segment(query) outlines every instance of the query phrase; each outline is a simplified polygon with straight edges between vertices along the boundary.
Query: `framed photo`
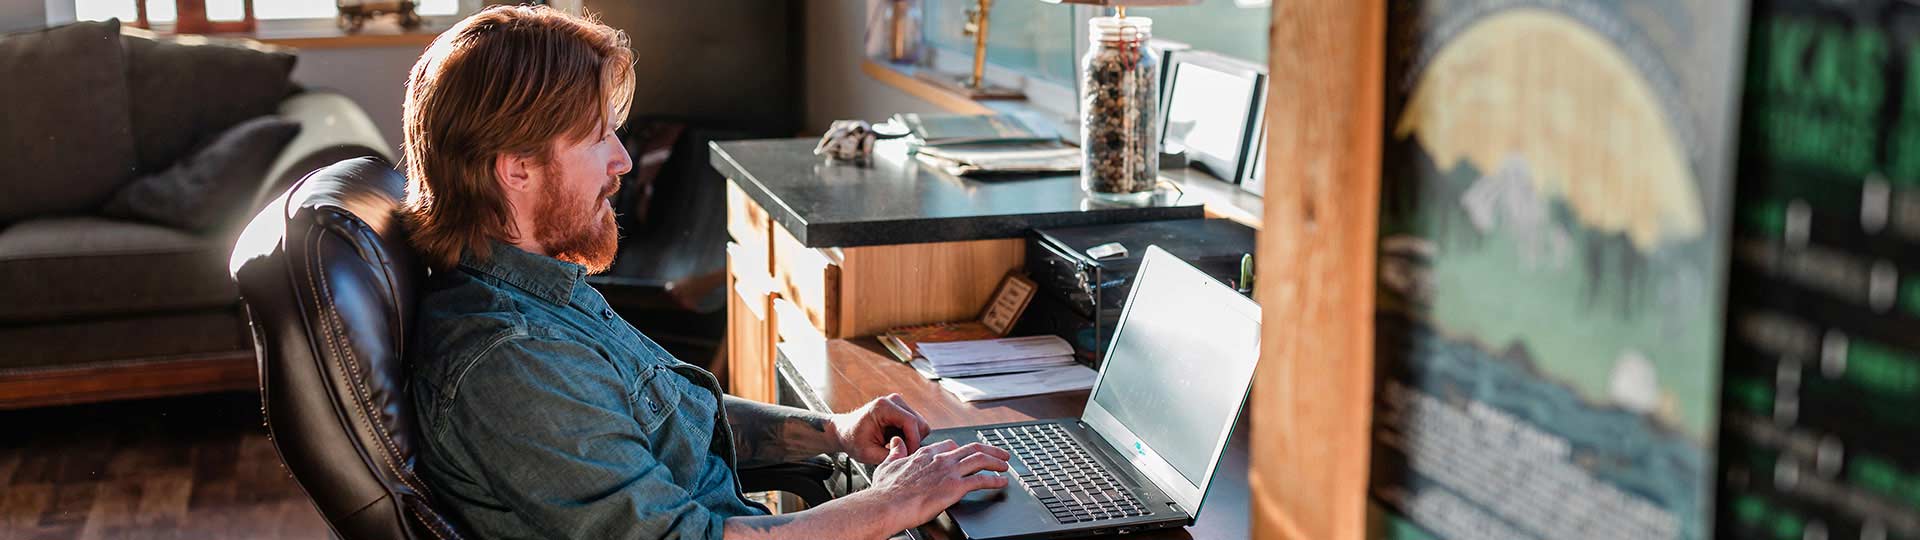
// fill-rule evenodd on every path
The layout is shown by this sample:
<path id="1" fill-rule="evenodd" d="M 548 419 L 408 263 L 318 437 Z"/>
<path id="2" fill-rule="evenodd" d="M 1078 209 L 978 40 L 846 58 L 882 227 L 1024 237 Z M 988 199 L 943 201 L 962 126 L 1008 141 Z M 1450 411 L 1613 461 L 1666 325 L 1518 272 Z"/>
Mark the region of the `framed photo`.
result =
<path id="1" fill-rule="evenodd" d="M 1259 99 L 1265 93 L 1266 73 L 1262 66 L 1203 51 L 1183 51 L 1175 56 L 1168 84 L 1162 138 L 1164 149 L 1183 148 L 1191 164 L 1222 180 L 1236 183 L 1247 174 L 1251 160 L 1247 159 L 1258 119 Z"/>
<path id="2" fill-rule="evenodd" d="M 1245 172 L 1239 181 L 1240 189 L 1264 197 L 1267 154 L 1266 150 L 1269 126 L 1265 122 L 1265 109 L 1267 101 L 1267 91 L 1263 88 L 1256 98 L 1252 120 L 1255 127 L 1251 130 L 1253 134 L 1246 158 L 1248 165 L 1241 167 Z"/>
<path id="3" fill-rule="evenodd" d="M 1036 282 L 1013 270 L 1006 275 L 983 310 L 979 322 L 999 336 L 1007 335 L 1031 301 L 1037 289 Z"/>
<path id="4" fill-rule="evenodd" d="M 1258 196 L 1264 196 L 1266 163 L 1267 159 L 1265 150 L 1267 138 L 1266 127 L 1262 121 L 1257 135 L 1249 152 L 1250 166 L 1246 167 L 1247 173 L 1240 181 L 1240 186 L 1243 190 Z"/>

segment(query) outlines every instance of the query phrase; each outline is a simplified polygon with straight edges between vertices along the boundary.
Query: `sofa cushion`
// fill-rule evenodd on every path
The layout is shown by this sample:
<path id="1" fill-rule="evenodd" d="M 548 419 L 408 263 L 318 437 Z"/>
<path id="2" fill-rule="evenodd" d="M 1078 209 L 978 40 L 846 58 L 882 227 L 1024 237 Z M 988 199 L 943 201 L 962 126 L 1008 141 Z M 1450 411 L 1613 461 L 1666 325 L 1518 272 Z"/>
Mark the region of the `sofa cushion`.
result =
<path id="1" fill-rule="evenodd" d="M 36 216 L 94 210 L 131 176 L 135 157 L 129 110 L 129 98 L 117 20 L 102 22 L 82 22 L 41 30 L 0 36 L 0 105 L 5 104 L 4 121 L 0 121 L 0 164 L 8 173 L 0 176 L 0 224 Z"/>
<path id="2" fill-rule="evenodd" d="M 226 272 L 228 244 L 167 227 L 93 217 L 40 218 L 22 222 L 0 232 L 0 324 L 77 319 L 109 315 L 237 305 L 238 293 Z"/>
<path id="3" fill-rule="evenodd" d="M 217 39 L 198 36 L 161 36 L 135 28 L 122 33 L 127 58 L 126 83 L 131 95 L 140 97 L 131 103 L 130 116 L 139 171 L 144 174 L 162 171 L 227 129 L 245 120 L 275 113 L 280 102 L 297 90 L 289 77 L 296 60 L 291 50 L 242 39 Z"/>
<path id="4" fill-rule="evenodd" d="M 23 372 L 57 367 L 74 367 L 213 353 L 248 350 L 251 342 L 242 311 L 236 307 L 59 322 L 0 326 L 0 361 L 0 378 Z"/>
<path id="5" fill-rule="evenodd" d="M 101 211 L 107 216 L 148 222 L 203 233 L 233 221 L 236 215 L 245 213 L 280 152 L 302 127 L 297 122 L 273 116 L 262 116 L 228 128 L 211 143 L 179 161 L 163 172 L 141 177 L 121 188 Z"/>

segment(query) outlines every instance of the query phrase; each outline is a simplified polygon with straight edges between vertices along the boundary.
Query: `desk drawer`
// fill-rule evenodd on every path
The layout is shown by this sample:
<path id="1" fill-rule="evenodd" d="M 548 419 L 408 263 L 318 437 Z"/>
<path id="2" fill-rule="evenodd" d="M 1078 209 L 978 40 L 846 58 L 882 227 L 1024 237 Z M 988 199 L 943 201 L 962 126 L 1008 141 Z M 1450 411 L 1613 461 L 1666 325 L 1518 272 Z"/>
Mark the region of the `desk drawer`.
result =
<path id="1" fill-rule="evenodd" d="M 771 260 L 769 231 L 772 227 L 769 215 L 762 207 L 749 197 L 735 181 L 728 180 L 726 184 L 727 230 L 729 234 L 742 250 L 752 256 L 752 260 L 763 264 Z M 772 269 L 766 266 L 762 266 L 756 269 L 759 273 L 770 273 Z"/>
<path id="2" fill-rule="evenodd" d="M 771 232 L 773 277 L 781 292 L 818 332 L 829 338 L 845 337 L 840 334 L 841 292 L 841 269 L 840 250 L 833 248 L 808 248 L 803 245 L 783 227 L 773 226 Z"/>

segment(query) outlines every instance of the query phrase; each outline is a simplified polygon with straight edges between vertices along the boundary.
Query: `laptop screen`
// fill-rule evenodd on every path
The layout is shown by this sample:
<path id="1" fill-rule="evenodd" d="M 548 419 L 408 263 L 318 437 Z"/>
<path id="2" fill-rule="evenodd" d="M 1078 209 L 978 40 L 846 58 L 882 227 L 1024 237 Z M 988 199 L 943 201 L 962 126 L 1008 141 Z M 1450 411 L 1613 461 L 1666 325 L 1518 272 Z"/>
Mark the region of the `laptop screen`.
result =
<path id="1" fill-rule="evenodd" d="M 1256 364 L 1260 327 L 1257 308 L 1235 308 L 1241 304 L 1252 306 L 1250 301 L 1175 258 L 1168 256 L 1149 262 L 1131 294 L 1125 318 L 1107 354 L 1100 379 L 1091 399 L 1196 487 L 1205 485 L 1215 455 L 1240 411 Z"/>

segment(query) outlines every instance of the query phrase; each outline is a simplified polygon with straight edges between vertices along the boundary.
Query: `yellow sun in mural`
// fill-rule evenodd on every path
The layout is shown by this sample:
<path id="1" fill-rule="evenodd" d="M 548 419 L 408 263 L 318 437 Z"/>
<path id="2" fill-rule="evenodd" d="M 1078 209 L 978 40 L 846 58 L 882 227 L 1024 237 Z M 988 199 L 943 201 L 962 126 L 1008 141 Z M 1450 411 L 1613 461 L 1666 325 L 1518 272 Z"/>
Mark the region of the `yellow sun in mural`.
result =
<path id="1" fill-rule="evenodd" d="M 1625 234 L 1639 252 L 1649 253 L 1664 242 L 1695 238 L 1703 233 L 1703 210 L 1692 172 L 1652 89 L 1621 52 L 1602 36 L 1567 16 L 1544 10 L 1524 9 L 1494 15 L 1473 25 L 1437 53 L 1419 79 L 1394 130 L 1396 138 L 1416 137 L 1443 171 L 1464 159 L 1482 171 L 1493 171 L 1510 157 L 1526 161 L 1535 194 L 1564 199 L 1575 217 L 1587 228 Z"/>

